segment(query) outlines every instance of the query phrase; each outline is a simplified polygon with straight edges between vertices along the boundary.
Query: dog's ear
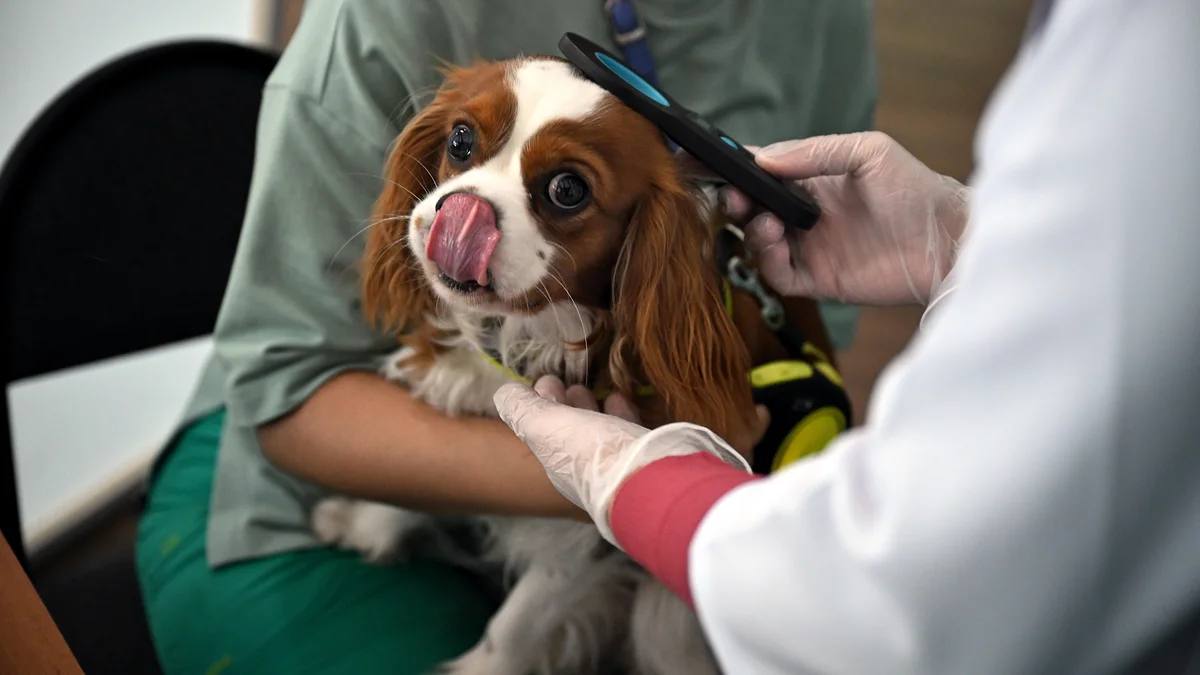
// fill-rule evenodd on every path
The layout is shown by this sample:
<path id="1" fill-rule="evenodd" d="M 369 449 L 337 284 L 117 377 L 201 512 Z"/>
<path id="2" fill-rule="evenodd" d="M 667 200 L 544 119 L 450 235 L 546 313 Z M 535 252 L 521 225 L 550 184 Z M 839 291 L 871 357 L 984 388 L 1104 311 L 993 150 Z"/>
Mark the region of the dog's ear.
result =
<path id="1" fill-rule="evenodd" d="M 674 150 L 672 158 L 676 166 L 677 172 L 687 181 L 696 185 L 709 184 L 720 184 L 726 182 L 725 179 L 684 149 L 678 148 Z"/>
<path id="2" fill-rule="evenodd" d="M 434 101 L 409 122 L 393 146 L 386 164 L 382 191 L 374 206 L 370 231 L 361 266 L 361 285 L 364 313 L 373 325 L 388 332 L 402 333 L 421 321 L 434 306 L 433 296 L 422 278 L 419 264 L 408 245 L 408 219 L 417 202 L 436 187 L 436 177 L 446 139 L 446 117 L 448 113 L 445 92 L 440 92 Z"/>
<path id="3" fill-rule="evenodd" d="M 749 355 L 725 307 L 712 253 L 711 219 L 706 218 L 699 194 L 687 189 L 675 175 L 658 178 L 649 195 L 637 205 L 614 274 L 614 300 L 612 308 L 615 336 L 610 355 L 610 368 L 617 388 L 628 394 L 639 384 L 650 384 L 664 401 L 671 419 L 705 425 L 727 438 L 757 424 L 748 379 Z"/>

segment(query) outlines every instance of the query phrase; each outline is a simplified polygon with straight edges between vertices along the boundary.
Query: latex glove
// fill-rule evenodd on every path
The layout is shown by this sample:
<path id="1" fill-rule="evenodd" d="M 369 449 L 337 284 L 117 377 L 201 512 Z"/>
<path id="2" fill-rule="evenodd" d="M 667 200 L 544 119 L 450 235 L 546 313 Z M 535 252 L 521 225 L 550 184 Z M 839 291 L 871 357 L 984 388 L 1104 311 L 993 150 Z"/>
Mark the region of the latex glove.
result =
<path id="1" fill-rule="evenodd" d="M 532 451 L 542 464 L 555 488 L 573 503 L 587 511 L 606 540 L 618 546 L 610 527 L 610 511 L 613 499 L 622 484 L 639 469 L 654 461 L 667 457 L 707 452 L 749 473 L 751 469 L 745 459 L 712 431 L 691 423 L 675 423 L 649 430 L 639 424 L 633 406 L 620 395 L 610 396 L 605 402 L 606 414 L 600 412 L 588 389 L 576 386 L 566 390 L 559 379 L 548 376 L 540 379 L 533 388 L 517 383 L 506 384 L 495 393 L 494 402 L 501 418 Z"/>
<path id="2" fill-rule="evenodd" d="M 780 178 L 797 180 L 813 194 L 823 213 L 810 232 L 785 227 L 773 214 L 753 214 L 753 204 L 738 191 L 726 188 L 721 197 L 728 215 L 739 222 L 754 216 L 744 227 L 747 247 L 765 280 L 779 293 L 867 304 L 927 303 L 952 268 L 968 217 L 968 189 L 955 180 L 932 171 L 887 135 L 876 131 L 781 142 L 756 150 L 757 164 Z"/>

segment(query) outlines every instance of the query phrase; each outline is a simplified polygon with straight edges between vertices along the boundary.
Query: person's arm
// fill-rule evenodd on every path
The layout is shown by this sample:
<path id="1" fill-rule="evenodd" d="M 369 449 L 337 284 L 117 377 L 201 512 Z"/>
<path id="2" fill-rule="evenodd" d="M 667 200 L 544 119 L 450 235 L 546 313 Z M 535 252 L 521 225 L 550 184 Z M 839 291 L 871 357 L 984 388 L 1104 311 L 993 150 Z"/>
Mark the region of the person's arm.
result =
<path id="1" fill-rule="evenodd" d="M 660 459 L 633 473 L 621 486 L 614 497 L 610 515 L 613 537 L 620 547 L 689 605 L 695 605 L 691 589 L 689 551 L 697 530 L 704 518 L 717 502 L 734 489 L 762 478 L 739 470 L 705 452 Z"/>
<path id="2" fill-rule="evenodd" d="M 432 512 L 482 513 L 545 516 L 582 516 L 581 512 L 555 491 L 538 461 L 505 425 L 495 420 L 474 417 L 450 418 L 408 394 L 405 390 L 369 372 L 348 372 L 332 378 L 293 413 L 259 428 L 259 438 L 265 454 L 275 465 L 300 477 L 345 494 Z"/>

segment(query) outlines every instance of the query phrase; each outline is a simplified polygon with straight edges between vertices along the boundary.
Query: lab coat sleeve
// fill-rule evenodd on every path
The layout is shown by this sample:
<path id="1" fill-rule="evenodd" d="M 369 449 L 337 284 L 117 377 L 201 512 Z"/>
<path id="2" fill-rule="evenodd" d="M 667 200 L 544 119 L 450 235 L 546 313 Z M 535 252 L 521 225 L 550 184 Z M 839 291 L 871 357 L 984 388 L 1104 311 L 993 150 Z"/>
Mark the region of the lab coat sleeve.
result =
<path id="1" fill-rule="evenodd" d="M 1200 91 L 1199 4 L 1192 0 L 1063 0 L 1019 57 L 984 119 L 968 237 L 957 266 L 957 289 L 928 320 L 920 336 L 881 378 L 865 425 L 840 437 L 824 454 L 726 494 L 703 518 L 689 549 L 691 587 L 701 622 L 726 673 L 958 673 L 1103 672 L 1123 666 L 1200 601 L 1200 281 Z"/>

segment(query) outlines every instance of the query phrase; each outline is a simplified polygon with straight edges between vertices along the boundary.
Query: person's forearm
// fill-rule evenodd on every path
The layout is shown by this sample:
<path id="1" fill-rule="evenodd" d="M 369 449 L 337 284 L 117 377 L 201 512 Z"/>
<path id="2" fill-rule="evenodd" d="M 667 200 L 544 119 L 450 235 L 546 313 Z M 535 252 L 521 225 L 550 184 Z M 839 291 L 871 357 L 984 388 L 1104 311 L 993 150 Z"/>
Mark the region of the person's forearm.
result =
<path id="1" fill-rule="evenodd" d="M 267 458 L 283 470 L 341 493 L 433 512 L 480 513 L 545 516 L 579 516 L 580 512 L 556 492 L 539 463 L 509 429 L 496 420 L 480 418 L 451 418 L 411 396 L 408 392 L 371 373 L 353 372 L 334 377 L 292 414 L 259 428 L 259 438 Z"/>
<path id="2" fill-rule="evenodd" d="M 693 454 L 666 458 L 655 461 L 632 474 L 618 490 L 611 508 L 611 525 L 613 533 L 621 548 L 688 604 L 693 604 L 690 586 L 688 555 L 690 544 L 703 518 L 717 501 L 735 488 L 759 478 L 733 467 L 710 454 L 699 452 Z"/>

